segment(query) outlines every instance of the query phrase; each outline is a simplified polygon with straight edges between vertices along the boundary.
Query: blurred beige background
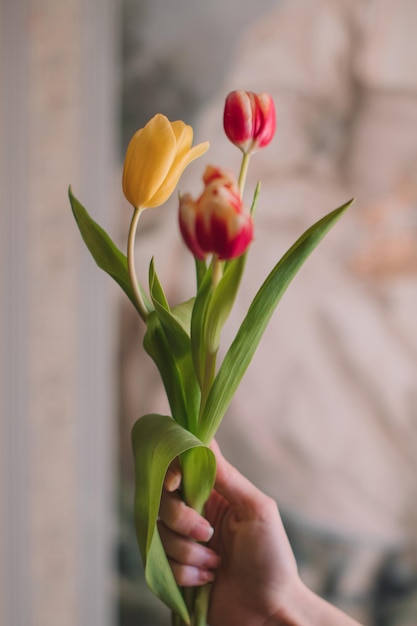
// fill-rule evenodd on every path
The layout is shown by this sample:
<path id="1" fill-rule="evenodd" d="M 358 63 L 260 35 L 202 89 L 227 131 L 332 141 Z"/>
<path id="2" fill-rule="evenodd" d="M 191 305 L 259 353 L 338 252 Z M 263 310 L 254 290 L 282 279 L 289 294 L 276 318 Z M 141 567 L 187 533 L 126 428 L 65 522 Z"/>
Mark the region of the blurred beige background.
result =
<path id="1" fill-rule="evenodd" d="M 306 581 L 369 626 L 411 626 L 416 624 L 416 500 L 417 340 L 415 330 L 417 250 L 417 87 L 416 0 L 284 0 L 280 2 L 217 2 L 113 0 L 3 0 L 0 6 L 0 183 L 1 193 L 0 408 L 0 624 L 5 626 L 166 624 L 168 615 L 144 590 L 131 525 L 131 459 L 129 433 L 133 421 L 146 410 L 164 410 L 165 402 L 152 365 L 140 352 L 141 327 L 114 285 L 95 268 L 77 233 L 66 196 L 68 183 L 94 216 L 123 247 L 129 211 L 120 193 L 120 162 L 130 134 L 157 111 L 195 124 L 197 139 L 210 139 L 213 146 L 206 160 L 237 168 L 239 155 L 224 139 L 220 122 L 224 95 L 233 88 L 271 91 L 278 107 L 278 132 L 272 146 L 254 157 L 247 189 L 263 178 L 256 233 L 241 298 L 224 337 L 230 339 L 255 289 L 281 253 L 313 221 L 354 194 L 356 205 L 313 255 L 284 298 L 218 436 L 223 448 L 237 465 L 278 500 Z M 192 263 L 178 238 L 174 201 L 172 209 L 145 216 L 139 258 L 146 260 L 155 253 L 158 268 L 174 299 L 186 293 L 183 276 L 191 277 Z M 197 191 L 203 163 L 197 162 L 180 184 Z"/>

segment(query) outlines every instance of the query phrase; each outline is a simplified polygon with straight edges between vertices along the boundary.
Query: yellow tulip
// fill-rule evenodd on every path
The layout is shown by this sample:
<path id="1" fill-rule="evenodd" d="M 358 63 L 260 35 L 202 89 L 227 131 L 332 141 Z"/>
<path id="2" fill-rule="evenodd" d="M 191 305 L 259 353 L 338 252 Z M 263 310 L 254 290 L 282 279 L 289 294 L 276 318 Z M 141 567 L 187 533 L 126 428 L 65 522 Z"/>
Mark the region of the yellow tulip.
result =
<path id="1" fill-rule="evenodd" d="M 172 195 L 182 173 L 189 164 L 208 150 L 209 143 L 205 142 L 192 147 L 193 133 L 193 128 L 181 121 L 170 122 L 163 114 L 157 114 L 142 129 L 138 130 L 132 138 L 128 146 L 125 159 L 123 175 L 123 191 L 128 201 L 136 208 L 153 208 L 161 205 Z"/>

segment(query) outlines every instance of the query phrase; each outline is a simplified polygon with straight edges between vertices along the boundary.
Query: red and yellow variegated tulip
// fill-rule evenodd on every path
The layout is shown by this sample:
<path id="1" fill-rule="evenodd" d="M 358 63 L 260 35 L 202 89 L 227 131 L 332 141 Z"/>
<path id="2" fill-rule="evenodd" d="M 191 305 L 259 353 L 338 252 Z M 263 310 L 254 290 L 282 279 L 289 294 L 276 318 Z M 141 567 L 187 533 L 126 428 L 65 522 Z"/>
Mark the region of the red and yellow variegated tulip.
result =
<path id="1" fill-rule="evenodd" d="M 253 238 L 253 223 L 252 218 L 243 205 L 236 180 L 228 170 L 208 166 L 203 177 L 205 187 L 203 192 L 199 198 L 195 201 L 188 193 L 180 198 L 179 217 L 180 228 L 185 242 L 191 251 L 197 258 L 204 259 L 208 253 L 213 253 L 221 260 L 234 258 L 244 253 Z"/>

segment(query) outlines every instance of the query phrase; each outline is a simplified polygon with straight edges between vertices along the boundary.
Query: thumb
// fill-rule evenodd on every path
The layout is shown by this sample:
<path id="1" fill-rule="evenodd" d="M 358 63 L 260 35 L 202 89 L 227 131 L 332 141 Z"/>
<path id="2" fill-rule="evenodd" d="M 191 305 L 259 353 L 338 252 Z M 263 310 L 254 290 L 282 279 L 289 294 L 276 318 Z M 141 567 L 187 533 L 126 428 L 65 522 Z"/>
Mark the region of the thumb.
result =
<path id="1" fill-rule="evenodd" d="M 254 485 L 231 464 L 225 458 L 222 454 L 219 446 L 215 440 L 213 440 L 210 447 L 215 455 L 217 464 L 217 469 L 215 485 L 215 490 L 219 493 L 229 502 L 234 505 L 242 505 L 252 508 L 258 508 L 268 497 Z"/>

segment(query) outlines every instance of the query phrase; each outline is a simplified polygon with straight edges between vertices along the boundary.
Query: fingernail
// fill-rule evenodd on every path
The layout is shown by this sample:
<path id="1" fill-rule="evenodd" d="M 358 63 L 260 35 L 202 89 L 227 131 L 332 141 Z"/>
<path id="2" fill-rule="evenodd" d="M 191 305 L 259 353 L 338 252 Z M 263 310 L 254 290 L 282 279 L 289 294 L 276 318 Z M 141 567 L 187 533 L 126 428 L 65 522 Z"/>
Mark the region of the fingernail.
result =
<path id="1" fill-rule="evenodd" d="M 181 480 L 180 476 L 176 474 L 173 472 L 169 471 L 166 476 L 165 478 L 164 485 L 166 490 L 170 492 L 177 490 L 180 484 Z"/>
<path id="2" fill-rule="evenodd" d="M 215 577 L 215 573 L 209 570 L 200 570 L 199 573 L 199 580 L 204 583 L 211 582 L 213 581 Z"/>
<path id="3" fill-rule="evenodd" d="M 191 537 L 198 541 L 204 542 L 208 542 L 212 537 L 214 533 L 214 529 L 207 521 L 203 520 L 197 524 L 191 531 Z"/>
<path id="4" fill-rule="evenodd" d="M 215 569 L 219 567 L 221 563 L 221 557 L 216 553 L 212 551 L 211 551 L 206 555 L 206 559 L 204 564 L 206 568 L 211 569 Z"/>

